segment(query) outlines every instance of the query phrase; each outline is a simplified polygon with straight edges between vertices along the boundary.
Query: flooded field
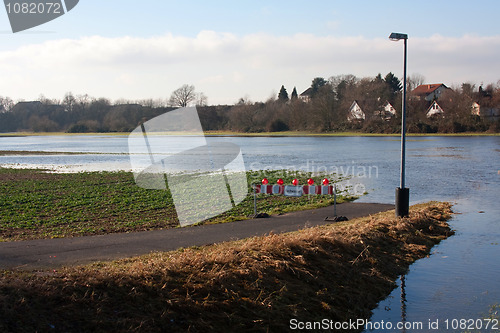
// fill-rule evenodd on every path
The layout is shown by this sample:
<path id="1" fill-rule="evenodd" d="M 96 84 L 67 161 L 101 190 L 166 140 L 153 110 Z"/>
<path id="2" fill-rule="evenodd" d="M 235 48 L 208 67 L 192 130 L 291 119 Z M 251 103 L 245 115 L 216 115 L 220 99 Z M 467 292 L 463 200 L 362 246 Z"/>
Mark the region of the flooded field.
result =
<path id="1" fill-rule="evenodd" d="M 500 274 L 500 207 L 498 200 L 500 193 L 500 137 L 415 137 L 407 142 L 407 185 L 410 189 L 410 200 L 411 204 L 434 200 L 452 201 L 456 214 L 450 222 L 456 234 L 434 248 L 431 256 L 416 262 L 399 282 L 399 287 L 375 310 L 371 321 L 424 323 L 424 329 L 431 322 L 450 323 L 454 319 L 469 319 L 488 318 L 500 302 L 500 286 L 497 281 Z M 352 186 L 362 193 L 369 192 L 358 200 L 368 202 L 394 203 L 394 190 L 399 184 L 399 141 L 393 137 L 210 137 L 209 142 L 222 141 L 235 143 L 241 147 L 247 170 L 291 169 L 318 172 L 343 173 L 351 178 Z M 63 172 L 110 170 L 130 170 L 130 166 L 126 136 L 46 136 L 40 137 L 0 137 L 1 147 L 0 166 L 22 168 L 47 168 Z M 22 155 L 19 151 L 32 151 L 31 155 Z M 10 155 L 4 151 L 18 151 Z"/>

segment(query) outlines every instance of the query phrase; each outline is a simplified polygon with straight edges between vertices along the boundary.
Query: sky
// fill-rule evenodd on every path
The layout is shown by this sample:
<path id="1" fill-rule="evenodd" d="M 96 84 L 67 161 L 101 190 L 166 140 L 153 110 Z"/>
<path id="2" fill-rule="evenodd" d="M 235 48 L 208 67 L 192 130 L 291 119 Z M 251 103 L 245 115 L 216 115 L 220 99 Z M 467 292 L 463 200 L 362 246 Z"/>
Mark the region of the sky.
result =
<path id="1" fill-rule="evenodd" d="M 37 100 L 40 95 L 61 100 L 66 92 L 114 100 L 167 99 L 174 90 L 185 84 L 194 85 L 197 92 L 204 92 L 210 105 L 235 103 L 241 98 L 256 102 L 276 97 L 282 84 L 290 94 L 295 86 L 299 94 L 309 87 L 313 78 L 350 74 L 363 78 L 391 72 L 403 79 L 403 42 L 392 42 L 387 38 L 391 32 L 408 33 L 408 75 L 419 74 L 425 78 L 425 83 L 443 83 L 453 87 L 465 82 L 480 84 L 496 83 L 500 78 L 500 29 L 497 25 L 500 1 L 490 0 L 473 3 L 469 1 L 339 1 L 335 0 L 323 1 L 255 1 L 81 0 L 75 8 L 57 19 L 23 32 L 12 33 L 6 11 L 0 7 L 0 96 L 7 96 L 15 100 Z"/>

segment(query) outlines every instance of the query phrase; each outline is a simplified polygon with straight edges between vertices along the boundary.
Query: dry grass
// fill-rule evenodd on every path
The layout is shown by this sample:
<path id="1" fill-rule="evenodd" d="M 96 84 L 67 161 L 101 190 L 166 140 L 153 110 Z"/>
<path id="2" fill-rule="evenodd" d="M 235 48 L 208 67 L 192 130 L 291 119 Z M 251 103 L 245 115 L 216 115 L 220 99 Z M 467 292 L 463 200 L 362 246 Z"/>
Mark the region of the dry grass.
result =
<path id="1" fill-rule="evenodd" d="M 190 248 L 173 252 L 152 254 L 138 258 L 66 269 L 56 272 L 23 273 L 19 272 L 4 272 L 0 277 L 0 331 L 61 331 L 72 332 L 103 331 L 124 332 L 133 331 L 150 332 L 267 331 L 271 332 L 288 331 L 290 318 L 311 321 L 327 318 L 336 321 L 370 317 L 371 310 L 395 287 L 394 280 L 406 271 L 412 262 L 427 255 L 432 246 L 453 233 L 445 222 L 452 214 L 448 203 L 433 203 L 411 207 L 411 217 L 404 219 L 394 219 L 394 211 L 352 221 L 280 235 L 272 235 L 199 248 Z"/>

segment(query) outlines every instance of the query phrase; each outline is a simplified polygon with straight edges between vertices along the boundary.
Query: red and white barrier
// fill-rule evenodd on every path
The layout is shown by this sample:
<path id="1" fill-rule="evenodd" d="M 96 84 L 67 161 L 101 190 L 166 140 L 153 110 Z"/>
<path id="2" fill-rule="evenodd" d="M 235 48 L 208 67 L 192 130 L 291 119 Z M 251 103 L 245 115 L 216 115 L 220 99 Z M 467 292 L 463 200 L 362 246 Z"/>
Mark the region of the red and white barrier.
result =
<path id="1" fill-rule="evenodd" d="M 284 181 L 281 178 L 277 180 L 276 185 L 271 185 L 266 177 L 262 181 L 262 185 L 253 185 L 254 191 L 254 215 L 257 216 L 257 193 L 268 194 L 284 195 L 286 196 L 299 197 L 303 195 L 333 195 L 334 203 L 334 214 L 336 217 L 336 185 L 329 185 L 330 181 L 326 178 L 322 180 L 322 185 L 315 186 L 313 179 L 307 179 L 307 185 L 299 185 L 298 179 L 293 179 L 292 185 L 284 185 Z"/>
<path id="2" fill-rule="evenodd" d="M 255 185 L 255 191 L 258 195 L 260 193 L 267 194 L 275 194 L 289 196 L 314 195 L 334 195 L 334 186 L 330 185 L 317 186 L 313 185 L 296 186 L 294 185 L 268 185 Z"/>

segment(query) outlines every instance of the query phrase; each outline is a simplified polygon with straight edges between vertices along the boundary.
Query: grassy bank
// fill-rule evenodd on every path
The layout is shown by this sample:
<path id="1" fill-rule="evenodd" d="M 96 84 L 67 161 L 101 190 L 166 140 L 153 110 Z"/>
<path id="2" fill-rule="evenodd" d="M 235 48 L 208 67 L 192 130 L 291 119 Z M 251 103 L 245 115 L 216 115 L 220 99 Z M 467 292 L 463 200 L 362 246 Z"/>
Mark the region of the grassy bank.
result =
<path id="1" fill-rule="evenodd" d="M 57 272 L 3 272 L 0 276 L 0 330 L 7 332 L 58 331 L 71 332 L 105 331 L 122 332 L 228 332 L 240 331 L 273 332 L 288 331 L 290 320 L 295 318 L 301 321 L 319 321 L 324 318 L 338 322 L 370 317 L 371 310 L 394 289 L 397 277 L 405 272 L 412 262 L 427 255 L 433 245 L 452 234 L 446 222 L 451 213 L 450 204 L 435 202 L 411 207 L 410 218 L 400 219 L 394 218 L 394 211 L 327 226 L 311 228 L 291 233 L 261 237 L 198 248 L 192 248 L 166 253 L 158 253 L 132 259 L 64 269 Z"/>
<path id="2" fill-rule="evenodd" d="M 313 136 L 324 137 L 352 137 L 350 136 L 358 137 L 401 137 L 400 133 L 389 134 L 383 133 L 370 133 L 350 131 L 351 132 L 319 132 L 297 131 L 269 132 L 250 133 L 225 131 L 207 131 L 204 135 L 211 136 L 232 136 L 255 137 L 259 137 L 274 136 L 278 137 L 282 136 L 301 137 Z M 418 137 L 425 136 L 500 136 L 500 133 L 478 132 L 465 132 L 463 133 L 407 133 L 408 136 L 414 136 Z"/>
<path id="3" fill-rule="evenodd" d="M 376 137 L 400 136 L 399 133 L 390 134 L 382 133 L 369 133 L 352 131 L 346 132 L 322 132 L 300 131 L 263 132 L 246 132 L 224 131 L 212 131 L 204 131 L 205 136 L 235 136 L 246 137 L 287 136 L 296 137 L 319 136 L 323 137 L 326 136 L 353 136 Z M 98 136 L 128 136 L 131 132 L 117 132 L 95 133 L 77 133 L 55 132 L 15 132 L 11 133 L 4 133 L 0 134 L 0 137 L 35 136 L 52 136 L 56 135 L 73 136 L 100 135 Z M 462 133 L 407 133 L 408 136 L 488 136 L 500 136 L 500 133 L 480 132 L 464 132 Z"/>
<path id="4" fill-rule="evenodd" d="M 139 231 L 175 227 L 179 225 L 172 198 L 168 190 L 155 190 L 143 189 L 136 185 L 132 173 L 126 172 L 87 172 L 71 174 L 48 173 L 41 170 L 17 170 L 0 168 L 0 241 L 91 235 L 119 232 Z M 277 214 L 295 210 L 310 209 L 330 205 L 333 199 L 329 196 L 316 196 L 295 198 L 279 196 L 259 195 L 258 206 L 260 213 Z M 206 222 L 215 223 L 246 219 L 254 213 L 252 191 L 249 187 L 248 197 L 235 208 Z M 304 184 L 311 175 L 306 173 L 302 174 L 282 171 L 268 171 L 264 174 L 260 172 L 247 172 L 248 184 L 259 183 L 264 175 L 272 181 L 282 177 L 288 185 L 295 176 Z M 339 202 L 351 199 L 345 196 L 339 196 Z M 313 177 L 320 184 L 321 177 Z"/>

